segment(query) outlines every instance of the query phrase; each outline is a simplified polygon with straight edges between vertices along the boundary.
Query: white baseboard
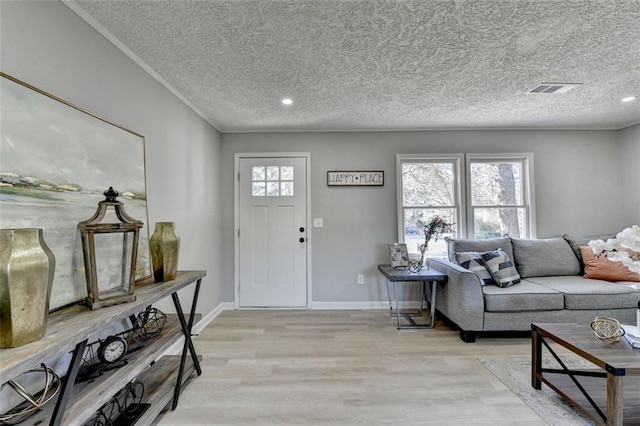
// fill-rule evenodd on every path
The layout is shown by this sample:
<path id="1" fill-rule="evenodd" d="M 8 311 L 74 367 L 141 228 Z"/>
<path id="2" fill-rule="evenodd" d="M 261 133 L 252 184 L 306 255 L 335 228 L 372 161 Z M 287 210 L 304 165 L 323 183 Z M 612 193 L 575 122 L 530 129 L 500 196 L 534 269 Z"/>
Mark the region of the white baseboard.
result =
<path id="1" fill-rule="evenodd" d="M 234 310 L 234 302 L 225 302 L 220 304 L 212 311 L 195 324 L 192 331 L 195 334 L 199 333 L 203 329 L 225 310 Z"/>
<path id="2" fill-rule="evenodd" d="M 312 302 L 312 309 L 321 310 L 348 310 L 355 309 L 359 310 L 364 309 L 389 309 L 389 303 L 386 301 L 369 301 L 367 302 Z M 401 302 L 398 303 L 401 309 L 413 309 L 418 308 L 418 302 L 412 301 Z"/>
<path id="3" fill-rule="evenodd" d="M 220 304 L 209 313 L 205 316 L 193 326 L 192 330 L 192 334 L 197 334 L 201 331 L 210 323 L 221 313 L 226 310 L 234 310 L 234 302 L 226 302 Z M 177 355 L 181 354 L 182 349 L 184 345 L 184 337 L 182 336 L 167 349 L 161 356 L 166 355 Z"/>

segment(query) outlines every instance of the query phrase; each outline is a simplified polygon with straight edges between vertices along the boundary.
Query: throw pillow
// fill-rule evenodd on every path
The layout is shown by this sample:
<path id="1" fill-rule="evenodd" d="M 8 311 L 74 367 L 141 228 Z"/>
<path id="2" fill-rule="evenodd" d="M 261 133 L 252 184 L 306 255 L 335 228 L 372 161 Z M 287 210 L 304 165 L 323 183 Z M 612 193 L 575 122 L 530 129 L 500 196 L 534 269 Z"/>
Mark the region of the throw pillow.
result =
<path id="1" fill-rule="evenodd" d="M 454 254 L 457 264 L 475 273 L 480 278 L 482 286 L 486 285 L 495 284 L 494 280 L 484 264 L 480 252 L 460 252 Z"/>
<path id="2" fill-rule="evenodd" d="M 537 239 L 511 239 L 514 257 L 512 258 L 517 269 L 522 278 L 535 277 L 577 275 L 580 273 L 580 264 L 570 245 L 564 238 L 556 237 L 557 238 Z"/>
<path id="3" fill-rule="evenodd" d="M 502 249 L 513 260 L 513 252 L 510 238 L 507 236 L 505 237 L 482 239 L 471 239 L 446 237 L 445 240 L 447 243 L 448 255 L 450 262 L 455 262 L 455 252 L 484 252 L 493 250 Z"/>
<path id="4" fill-rule="evenodd" d="M 570 245 L 572 249 L 580 262 L 581 272 L 579 273 L 584 274 L 584 263 L 581 255 L 580 246 L 587 246 L 590 241 L 600 239 L 606 241 L 611 238 L 613 238 L 617 235 L 614 233 L 612 234 L 608 234 L 588 236 L 580 236 L 568 234 L 564 234 L 563 237 Z"/>
<path id="5" fill-rule="evenodd" d="M 590 246 L 580 246 L 581 253 L 585 266 L 585 272 L 584 277 L 591 279 L 599 279 L 609 281 L 627 281 L 640 282 L 640 274 L 631 271 L 624 265 L 620 262 L 617 262 L 610 260 L 604 256 L 595 256 Z"/>
<path id="6" fill-rule="evenodd" d="M 503 250 L 497 249 L 499 250 L 489 251 L 481 254 L 482 259 L 485 266 L 491 275 L 498 287 L 508 287 L 516 284 L 520 282 L 520 276 L 507 254 Z"/>

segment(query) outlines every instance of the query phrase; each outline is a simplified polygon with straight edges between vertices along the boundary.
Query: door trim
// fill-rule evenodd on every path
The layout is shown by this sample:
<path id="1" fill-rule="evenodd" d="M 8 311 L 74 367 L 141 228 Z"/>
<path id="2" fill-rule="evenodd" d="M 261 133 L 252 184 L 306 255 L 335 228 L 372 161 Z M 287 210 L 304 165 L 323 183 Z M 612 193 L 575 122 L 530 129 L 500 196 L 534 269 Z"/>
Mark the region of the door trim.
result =
<path id="1" fill-rule="evenodd" d="M 235 309 L 240 309 L 239 279 L 240 271 L 239 261 L 240 253 L 238 232 L 240 221 L 239 209 L 240 199 L 240 191 L 238 179 L 241 158 L 268 158 L 291 157 L 306 158 L 306 203 L 307 239 L 306 267 L 307 294 L 306 307 L 311 309 L 312 301 L 312 250 L 313 236 L 311 216 L 311 152 L 271 152 L 269 153 L 234 153 L 234 173 L 233 177 L 234 187 L 234 276 L 234 305 Z"/>

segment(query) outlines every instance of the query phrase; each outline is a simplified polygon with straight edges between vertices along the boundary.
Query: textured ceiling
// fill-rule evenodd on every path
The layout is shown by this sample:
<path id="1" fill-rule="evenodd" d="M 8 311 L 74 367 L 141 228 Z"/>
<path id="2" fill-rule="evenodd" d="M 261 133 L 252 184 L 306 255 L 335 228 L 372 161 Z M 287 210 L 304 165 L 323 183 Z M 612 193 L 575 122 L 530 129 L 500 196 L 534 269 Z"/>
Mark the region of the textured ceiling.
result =
<path id="1" fill-rule="evenodd" d="M 495 128 L 550 128 L 619 129 L 640 122 L 640 101 L 621 103 L 623 96 L 640 96 L 640 0 L 536 0 L 394 0 L 382 1 L 348 0 L 242 0 L 159 1 L 63 0 L 68 6 L 115 43 L 222 132 L 263 131 L 324 131 Z M 528 94 L 537 84 L 546 82 L 584 83 L 566 94 Z M 282 97 L 292 97 L 294 104 L 286 107 L 280 103 Z"/>

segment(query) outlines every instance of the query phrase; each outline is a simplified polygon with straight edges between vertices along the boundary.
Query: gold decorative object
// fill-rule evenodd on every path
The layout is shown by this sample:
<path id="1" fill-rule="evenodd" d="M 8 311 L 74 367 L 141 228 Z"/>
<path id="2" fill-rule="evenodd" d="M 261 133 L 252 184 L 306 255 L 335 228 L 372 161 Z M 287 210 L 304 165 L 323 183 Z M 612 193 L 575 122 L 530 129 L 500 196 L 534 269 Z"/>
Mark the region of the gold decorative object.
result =
<path id="1" fill-rule="evenodd" d="M 5 389 L 12 390 L 25 401 L 9 411 L 0 414 L 0 424 L 16 424 L 22 422 L 32 415 L 42 410 L 45 404 L 53 400 L 55 403 L 54 397 L 59 393 L 62 384 L 59 377 L 52 368 L 42 363 L 40 368 L 35 368 L 24 373 L 16 379 L 7 382 L 0 386 L 0 396 L 8 398 L 8 395 L 5 396 Z M 30 393 L 27 389 L 31 384 L 36 383 L 33 376 L 42 376 L 42 386 L 41 391 L 35 394 Z"/>
<path id="2" fill-rule="evenodd" d="M 49 304 L 55 267 L 55 259 L 53 254 L 46 244 L 43 237 L 43 230 L 39 228 L 25 228 L 21 229 L 0 229 L 0 348 L 7 348 L 21 346 L 40 339 L 45 336 L 49 309 Z"/>
<path id="3" fill-rule="evenodd" d="M 591 323 L 591 327 L 594 331 L 596 336 L 597 337 L 602 340 L 606 340 L 612 342 L 617 342 L 625 333 L 624 329 L 620 325 L 619 321 L 613 318 L 600 317 L 596 317 Z"/>
<path id="4" fill-rule="evenodd" d="M 98 209 L 91 218 L 78 224 L 81 235 L 84 259 L 85 274 L 87 285 L 87 303 L 91 309 L 98 309 L 103 307 L 135 300 L 134 290 L 136 271 L 136 262 L 140 229 L 144 223 L 132 218 L 125 212 L 123 204 L 115 199 L 120 195 L 110 187 L 104 194 L 106 199 L 98 203 Z M 109 220 L 103 222 L 106 216 Z"/>
<path id="5" fill-rule="evenodd" d="M 175 279 L 177 274 L 179 251 L 179 238 L 175 230 L 175 224 L 172 222 L 157 222 L 153 233 L 149 241 L 149 245 L 152 261 L 155 282 L 160 282 L 169 281 Z"/>

